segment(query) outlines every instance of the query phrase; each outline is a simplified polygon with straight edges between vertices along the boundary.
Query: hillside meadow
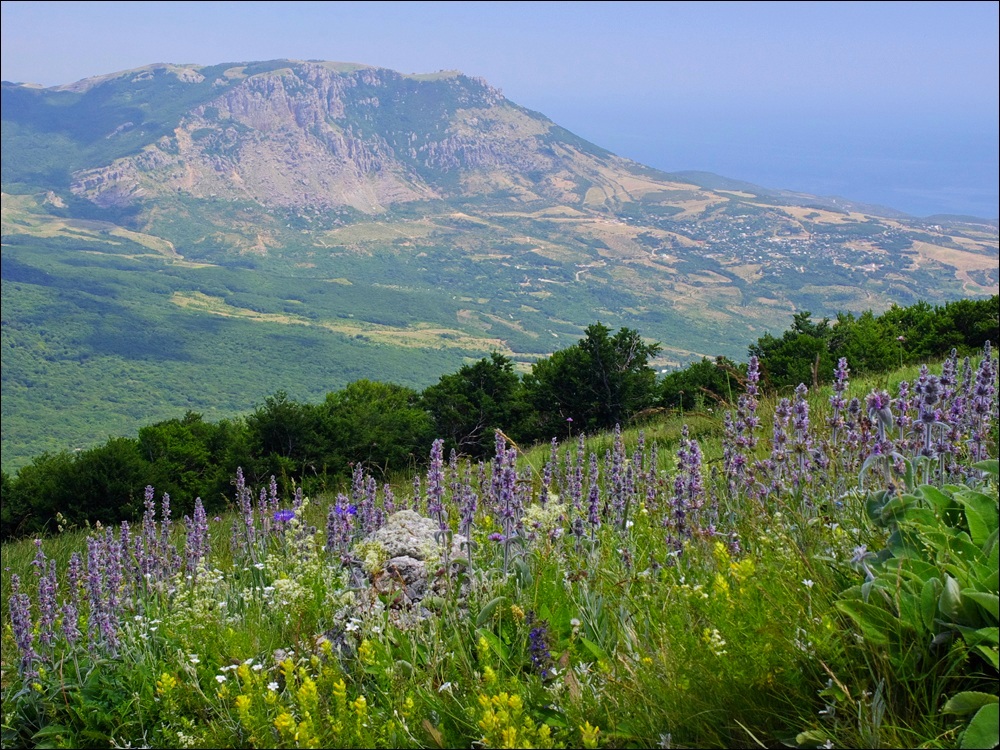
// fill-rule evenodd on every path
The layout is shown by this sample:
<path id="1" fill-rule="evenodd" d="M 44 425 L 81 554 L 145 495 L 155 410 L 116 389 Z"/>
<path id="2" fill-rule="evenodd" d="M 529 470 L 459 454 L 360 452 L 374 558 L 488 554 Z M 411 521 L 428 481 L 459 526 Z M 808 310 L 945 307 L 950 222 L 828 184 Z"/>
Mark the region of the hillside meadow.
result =
<path id="1" fill-rule="evenodd" d="M 270 484 L 251 487 L 237 474 L 228 511 L 208 516 L 199 500 L 190 516 L 176 518 L 169 498 L 148 487 L 142 520 L 113 527 L 61 527 L 46 539 L 9 542 L 2 546 L 2 741 L 4 746 L 311 747 L 983 747 L 997 744 L 997 360 L 988 345 L 982 355 L 854 379 L 847 359 L 837 361 L 831 385 L 772 394 L 760 391 L 757 358 L 750 358 L 744 393 L 727 409 L 663 410 L 614 431 L 585 435 L 572 432 L 549 445 L 521 446 L 497 431 L 492 455 L 478 461 L 444 454 L 442 440 L 430 446 L 427 470 L 378 481 L 359 465 L 344 490 L 311 497 Z M 424 534 L 401 553 L 393 530 L 405 525 Z"/>

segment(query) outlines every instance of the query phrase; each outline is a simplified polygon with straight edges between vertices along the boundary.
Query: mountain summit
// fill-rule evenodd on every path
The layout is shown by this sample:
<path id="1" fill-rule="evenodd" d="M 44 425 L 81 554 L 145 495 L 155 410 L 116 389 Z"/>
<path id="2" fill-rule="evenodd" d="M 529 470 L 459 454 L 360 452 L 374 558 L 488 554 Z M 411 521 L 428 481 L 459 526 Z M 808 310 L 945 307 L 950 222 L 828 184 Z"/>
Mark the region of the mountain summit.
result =
<path id="1" fill-rule="evenodd" d="M 59 129 L 77 144 L 84 160 L 103 162 L 71 174 L 70 190 L 103 207 L 124 207 L 179 193 L 193 197 L 250 200 L 269 207 L 349 207 L 370 215 L 398 203 L 492 195 L 562 204 L 601 203 L 654 189 L 641 167 L 584 141 L 539 114 L 512 103 L 485 81 L 453 72 L 407 76 L 385 69 L 352 64 L 286 61 L 208 67 L 156 65 L 46 90 L 5 87 L 4 117 L 31 132 L 60 106 L 66 119 Z M 107 132 L 95 132 L 95 114 Z"/>

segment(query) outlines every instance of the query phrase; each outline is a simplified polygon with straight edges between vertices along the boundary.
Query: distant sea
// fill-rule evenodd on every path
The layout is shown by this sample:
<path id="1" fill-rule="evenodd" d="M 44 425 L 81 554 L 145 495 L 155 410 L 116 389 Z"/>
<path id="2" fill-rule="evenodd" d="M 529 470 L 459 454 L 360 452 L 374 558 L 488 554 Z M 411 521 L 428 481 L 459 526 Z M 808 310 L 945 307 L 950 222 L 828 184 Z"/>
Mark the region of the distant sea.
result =
<path id="1" fill-rule="evenodd" d="M 916 116 L 898 121 L 768 118 L 758 115 L 744 118 L 720 115 L 646 112 L 628 119 L 626 128 L 618 126 L 622 119 L 605 113 L 575 111 L 570 106 L 552 118 L 577 134 L 620 155 L 666 171 L 705 171 L 771 188 L 792 190 L 880 205 L 920 217 L 938 214 L 954 214 L 996 219 L 1000 213 L 1000 153 L 996 121 L 927 120 Z M 581 124 L 576 131 L 571 121 Z"/>

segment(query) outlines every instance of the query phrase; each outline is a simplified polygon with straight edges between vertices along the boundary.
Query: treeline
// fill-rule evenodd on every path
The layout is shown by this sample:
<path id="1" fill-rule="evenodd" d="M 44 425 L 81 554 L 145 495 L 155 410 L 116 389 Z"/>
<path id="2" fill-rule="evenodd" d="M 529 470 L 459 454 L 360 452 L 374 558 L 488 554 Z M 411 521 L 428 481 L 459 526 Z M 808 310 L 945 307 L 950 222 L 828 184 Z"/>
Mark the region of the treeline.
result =
<path id="1" fill-rule="evenodd" d="M 1000 296 L 987 299 L 964 299 L 934 307 L 922 301 L 907 307 L 893 306 L 880 316 L 868 311 L 857 317 L 850 313 L 841 313 L 833 320 L 825 318 L 815 322 L 809 312 L 795 313 L 792 325 L 780 337 L 767 333 L 749 346 L 748 355 L 757 357 L 760 363 L 762 388 L 778 392 L 793 389 L 801 383 L 817 386 L 831 381 L 838 359 L 847 358 L 853 375 L 887 372 L 902 366 L 945 357 L 954 349 L 964 354 L 980 351 L 987 341 L 996 343 L 1000 334 Z M 721 357 L 713 361 L 706 358 L 679 371 L 668 374 L 660 384 L 661 405 L 673 408 L 697 408 L 717 402 L 733 403 L 733 395 L 739 392 L 747 366 Z"/>
<path id="2" fill-rule="evenodd" d="M 638 332 L 624 327 L 615 332 L 596 322 L 578 343 L 538 361 L 521 377 L 508 357 L 496 353 L 444 376 L 422 392 L 391 383 L 361 380 L 329 394 L 321 404 L 298 403 L 279 391 L 246 417 L 212 423 L 195 413 L 142 428 L 136 438 L 112 438 L 104 445 L 76 453 L 42 454 L 12 477 L 3 472 L 0 517 L 3 538 L 55 531 L 57 524 L 68 526 L 98 521 L 109 524 L 141 517 L 146 485 L 169 494 L 176 514 L 192 513 L 195 497 L 201 497 L 209 514 L 224 510 L 232 495 L 231 482 L 238 466 L 252 485 L 265 486 L 274 475 L 287 493 L 294 483 L 310 494 L 343 486 L 358 465 L 383 478 L 422 466 L 433 438 L 444 438 L 447 448 L 475 458 L 492 452 L 496 428 L 522 445 L 575 433 L 605 431 L 658 408 L 702 409 L 733 402 L 743 388 L 746 366 L 724 358 L 702 360 L 659 379 L 649 363 L 660 350 L 659 344 L 644 342 Z M 791 327 L 780 338 L 767 334 L 748 348 L 760 360 L 764 386 L 775 390 L 802 382 L 819 384 L 831 378 L 838 357 L 847 357 L 854 374 L 886 371 L 903 364 L 946 355 L 953 348 L 969 353 L 998 338 L 998 297 L 987 300 L 962 300 L 934 308 L 924 303 L 856 317 L 846 314 L 814 323 L 809 313 L 797 314 Z"/>

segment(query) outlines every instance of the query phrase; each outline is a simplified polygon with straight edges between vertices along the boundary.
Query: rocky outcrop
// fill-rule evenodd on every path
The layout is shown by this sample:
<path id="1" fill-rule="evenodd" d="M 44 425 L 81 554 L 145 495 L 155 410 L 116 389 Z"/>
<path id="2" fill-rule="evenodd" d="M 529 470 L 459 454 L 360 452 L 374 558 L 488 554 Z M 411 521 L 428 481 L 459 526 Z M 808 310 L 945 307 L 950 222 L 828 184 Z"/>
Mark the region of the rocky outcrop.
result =
<path id="1" fill-rule="evenodd" d="M 362 584 L 357 608 L 364 609 L 387 607 L 392 622 L 400 626 L 407 626 L 431 615 L 434 607 L 427 605 L 457 594 L 460 602 L 465 592 L 454 576 L 467 554 L 464 548 L 465 538 L 459 535 L 451 535 L 445 555 L 447 538 L 441 536 L 436 522 L 413 511 L 403 510 L 391 515 L 384 525 L 354 547 L 356 559 L 355 577 Z"/>
<path id="2" fill-rule="evenodd" d="M 601 166 L 601 156 L 551 144 L 552 122 L 512 104 L 485 82 L 459 75 L 409 77 L 376 67 L 345 70 L 326 64 L 288 61 L 288 66 L 222 83 L 215 97 L 187 111 L 171 135 L 109 165 L 76 173 L 72 191 L 103 206 L 125 206 L 167 194 L 185 194 L 191 197 L 252 201 L 267 207 L 353 208 L 370 215 L 398 203 L 511 190 L 529 200 L 541 198 L 578 202 Z"/>

